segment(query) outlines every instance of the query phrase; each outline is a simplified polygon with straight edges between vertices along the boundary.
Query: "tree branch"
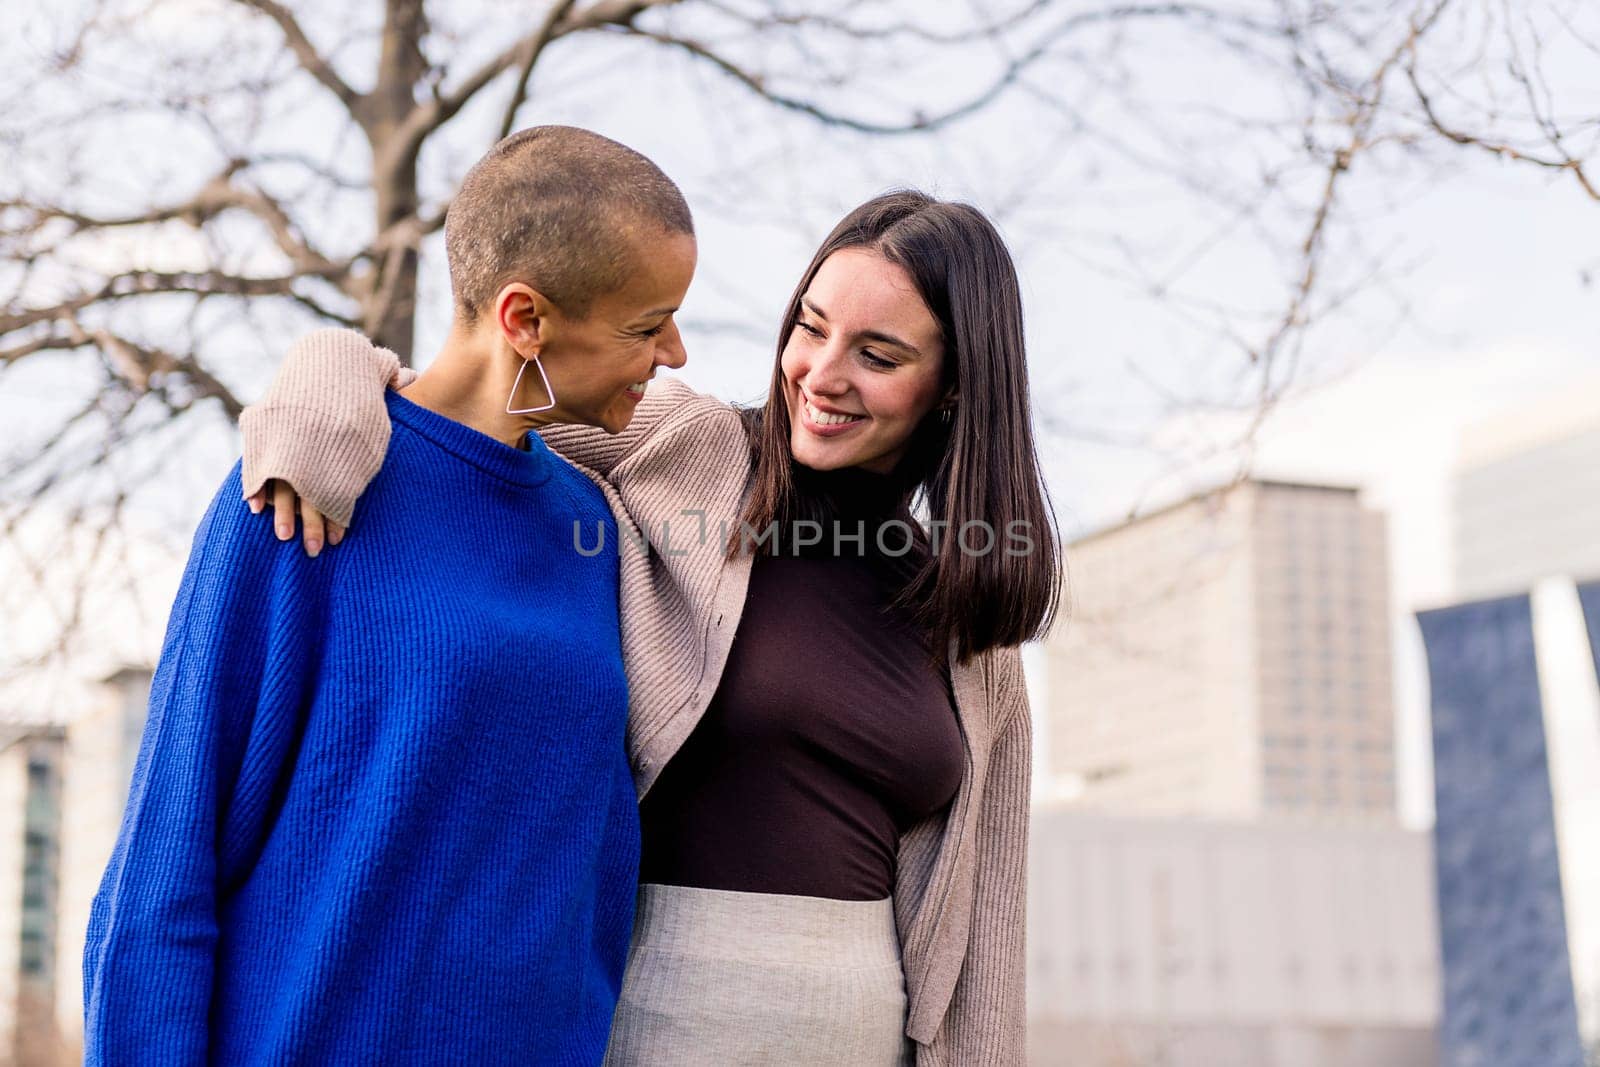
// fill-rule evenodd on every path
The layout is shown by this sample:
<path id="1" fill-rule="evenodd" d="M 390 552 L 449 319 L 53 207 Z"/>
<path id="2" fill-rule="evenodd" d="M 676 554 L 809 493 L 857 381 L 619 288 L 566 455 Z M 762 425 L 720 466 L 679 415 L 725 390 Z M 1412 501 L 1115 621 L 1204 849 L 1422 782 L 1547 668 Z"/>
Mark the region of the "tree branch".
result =
<path id="1" fill-rule="evenodd" d="M 1405 67 L 1406 74 L 1427 123 L 1435 132 L 1456 144 L 1467 147 L 1475 147 L 1498 157 L 1527 163 L 1547 169 L 1570 172 L 1590 199 L 1600 201 L 1600 191 L 1584 169 L 1584 162 L 1567 153 L 1555 135 L 1547 135 L 1547 140 L 1559 155 L 1555 158 L 1547 158 L 1524 151 L 1503 142 L 1492 141 L 1477 135 L 1467 133 L 1446 124 L 1436 111 L 1430 96 L 1422 87 L 1414 61 Z"/>
<path id="2" fill-rule="evenodd" d="M 550 8 L 535 35 L 527 41 L 513 95 L 505 111 L 497 140 L 506 138 L 513 130 L 516 116 L 526 98 L 527 90 L 533 69 L 544 49 L 553 39 L 558 26 L 569 14 L 576 4 L 576 0 L 558 0 Z"/>
<path id="3" fill-rule="evenodd" d="M 157 294 L 186 294 L 201 299 L 214 296 L 280 296 L 305 302 L 305 298 L 293 291 L 293 283 L 305 274 L 301 273 L 272 277 L 248 277 L 217 270 L 189 272 L 164 272 L 145 270 L 134 270 L 112 276 L 96 291 L 82 294 L 49 306 L 28 309 L 0 316 L 0 336 L 47 321 L 71 316 L 92 306 Z"/>
<path id="4" fill-rule="evenodd" d="M 1169 2 L 1165 3 L 1115 4 L 1095 10 L 1076 12 L 1061 19 L 1018 56 L 1011 58 L 991 84 L 968 102 L 934 116 L 919 114 L 904 123 L 879 123 L 834 112 L 816 103 L 770 90 L 765 77 L 729 59 L 704 41 L 643 29 L 626 20 L 606 28 L 680 50 L 705 61 L 772 104 L 805 115 L 825 124 L 870 134 L 889 135 L 932 131 L 983 109 L 1005 92 L 1022 74 L 1070 34 L 1096 26 L 1137 20 L 1188 19 L 1209 25 L 1223 25 L 1260 34 L 1282 34 L 1282 25 L 1196 3 Z M 976 36 L 995 38 L 1050 6 L 1050 0 L 1037 0 L 1012 15 L 958 34 L 937 34 L 902 22 L 866 31 L 829 16 L 781 15 L 744 20 L 757 30 L 779 26 L 797 29 L 818 26 L 855 37 L 908 35 L 928 43 L 954 46 L 970 43 Z M 726 6 L 718 5 L 717 10 L 733 15 Z"/>
<path id="5" fill-rule="evenodd" d="M 523 58 L 547 31 L 541 26 L 471 73 L 454 89 L 413 110 L 399 130 L 390 151 L 392 158 L 401 158 L 417 149 L 427 135 L 453 118 L 476 94 Z M 577 32 L 611 26 L 631 26 L 637 16 L 650 9 L 675 4 L 681 0 L 598 0 L 582 11 L 568 16 L 548 31 L 550 41 Z"/>
<path id="6" fill-rule="evenodd" d="M 780 28 L 797 30 L 822 29 L 855 40 L 889 40 L 902 37 L 930 44 L 957 47 L 970 44 L 977 37 L 993 37 L 1017 28 L 1057 4 L 1057 0 L 1036 0 L 1003 17 L 954 32 L 937 32 L 911 22 L 901 21 L 874 27 L 857 25 L 840 18 L 819 14 L 775 14 L 756 17 L 740 11 L 725 3 L 709 0 L 705 5 L 757 32 Z M 1167 3 L 1115 4 L 1094 10 L 1077 12 L 1065 17 L 1047 36 L 1057 40 L 1069 33 L 1095 25 L 1125 22 L 1136 19 L 1186 18 L 1209 23 L 1224 23 L 1258 32 L 1281 32 L 1281 26 L 1234 12 L 1225 12 L 1206 4 L 1171 2 Z"/>
<path id="7" fill-rule="evenodd" d="M 266 151 L 251 154 L 251 165 L 271 166 L 276 165 L 299 167 L 320 181 L 340 190 L 370 192 L 370 184 L 365 178 L 348 176 L 340 173 L 327 164 L 303 153 L 279 151 Z"/>
<path id="8" fill-rule="evenodd" d="M 361 105 L 364 97 L 341 78 L 329 61 L 320 54 L 307 36 L 292 12 L 275 0 L 237 0 L 235 1 L 270 18 L 277 24 L 301 67 L 338 98 L 358 123 L 362 122 Z"/>
<path id="9" fill-rule="evenodd" d="M 1336 149 L 1327 165 L 1321 196 L 1299 249 L 1300 269 L 1286 309 L 1263 343 L 1246 349 L 1250 362 L 1260 368 L 1259 404 L 1247 435 L 1253 438 L 1287 386 L 1273 389 L 1273 367 L 1287 339 L 1299 337 L 1311 319 L 1308 309 L 1316 287 L 1326 232 L 1338 201 L 1339 188 L 1355 162 L 1370 145 L 1372 131 L 1381 112 L 1390 74 L 1406 55 L 1414 55 L 1418 41 L 1436 25 L 1453 0 L 1437 0 L 1426 17 L 1412 21 L 1406 37 L 1385 56 L 1367 82 L 1365 92 L 1356 92 L 1352 110 L 1343 121 L 1350 134 L 1346 143 Z"/>
<path id="10" fill-rule="evenodd" d="M 86 330 L 74 320 L 70 320 L 71 337 L 81 345 L 94 344 L 104 356 L 109 368 L 137 394 L 151 392 L 153 381 L 176 375 L 181 376 L 191 384 L 197 397 L 211 397 L 219 400 L 231 421 L 236 421 L 244 406 L 227 386 L 199 364 L 194 357 L 179 357 L 165 350 L 139 344 L 104 329 Z M 159 387 L 165 393 L 169 387 L 164 381 Z"/>
<path id="11" fill-rule="evenodd" d="M 41 351 L 71 351 L 83 346 L 65 336 L 52 332 L 43 334 L 32 339 L 10 347 L 0 348 L 0 366 L 15 364 L 29 356 Z"/>
<path id="12" fill-rule="evenodd" d="M 934 116 L 918 114 L 905 123 L 879 123 L 830 111 L 815 103 L 776 92 L 768 88 L 762 76 L 743 67 L 698 41 L 662 32 L 643 30 L 633 26 L 622 26 L 613 31 L 649 40 L 661 45 L 677 49 L 710 64 L 749 90 L 775 106 L 807 116 L 824 124 L 864 133 L 890 135 L 925 132 L 937 129 L 985 107 L 1003 93 L 1044 50 L 1044 45 L 1031 50 L 1022 58 L 1011 61 L 997 79 L 974 98 L 950 110 Z"/>
<path id="13" fill-rule="evenodd" d="M 69 223 L 73 235 L 89 231 L 127 228 L 180 221 L 198 229 L 226 211 L 236 209 L 246 211 L 262 223 L 298 272 L 326 274 L 337 269 L 330 260 L 310 246 L 280 203 L 262 190 L 239 185 L 234 176 L 248 164 L 236 159 L 188 200 L 123 216 L 94 216 L 64 207 L 21 200 L 0 201 L 0 210 L 19 210 L 32 217 L 21 226 L 1 233 L 27 231 L 53 219 Z"/>
<path id="14" fill-rule="evenodd" d="M 179 356 L 167 350 L 143 344 L 107 329 L 86 327 L 70 312 L 58 316 L 51 331 L 25 343 L 0 350 L 0 365 L 15 363 L 38 351 L 70 352 L 92 347 L 101 354 L 108 372 L 135 394 L 169 390 L 171 377 L 180 376 L 190 384 L 196 397 L 218 398 L 231 420 L 236 419 L 243 406 L 231 389 L 203 367 L 193 355 Z M 16 477 L 20 468 L 0 474 L 0 480 Z M 97 398 L 80 417 L 99 405 Z"/>

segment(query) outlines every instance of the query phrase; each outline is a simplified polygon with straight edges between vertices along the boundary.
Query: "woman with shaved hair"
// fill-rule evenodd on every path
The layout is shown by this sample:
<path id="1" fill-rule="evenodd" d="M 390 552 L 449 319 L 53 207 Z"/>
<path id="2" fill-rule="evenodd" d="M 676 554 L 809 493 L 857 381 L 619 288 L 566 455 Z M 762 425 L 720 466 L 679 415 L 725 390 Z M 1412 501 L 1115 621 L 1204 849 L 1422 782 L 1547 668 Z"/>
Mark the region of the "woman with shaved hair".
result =
<path id="1" fill-rule="evenodd" d="M 812 259 L 783 313 L 770 392 L 763 406 L 742 411 L 669 380 L 652 387 L 621 434 L 561 426 L 544 431 L 548 446 L 595 474 L 622 507 L 622 649 L 631 690 L 628 750 L 641 804 L 641 884 L 632 948 L 606 1061 L 612 1064 L 1015 1064 L 1024 1060 L 1024 903 L 1031 728 L 1017 647 L 1047 627 L 1060 595 L 1055 534 L 1031 435 L 1020 291 L 1011 258 L 995 228 L 974 208 L 905 191 L 872 199 L 844 217 Z M 357 335 L 344 334 L 339 387 L 310 388 L 307 349 L 292 354 L 265 405 L 316 414 L 295 432 L 246 425 L 246 453 L 275 484 L 281 536 L 291 536 L 295 489 L 304 514 L 350 515 L 352 494 L 315 487 L 361 485 L 371 472 L 359 463 L 321 459 L 327 434 L 381 432 L 386 358 Z M 575 551 L 592 549 L 593 531 L 576 539 Z"/>
<path id="2" fill-rule="evenodd" d="M 233 473 L 203 519 L 169 624 L 123 827 L 91 912 L 84 962 L 88 1064 L 586 1064 L 603 1057 L 626 961 L 637 891 L 638 805 L 623 745 L 628 701 L 619 634 L 616 532 L 604 492 L 529 431 L 558 422 L 581 424 L 603 438 L 626 425 L 652 372 L 684 363 L 672 317 L 696 266 L 692 221 L 679 190 L 645 157 L 587 131 L 543 127 L 502 142 L 471 170 L 445 227 L 456 306 L 450 336 L 427 371 L 400 394 L 371 383 L 383 418 L 354 436 L 300 421 L 327 469 L 369 451 L 382 457 L 363 498 L 362 538 L 316 559 L 274 539 L 269 519 L 244 507 Z M 319 364 L 339 343 L 314 334 L 301 361 L 302 373 L 350 374 L 357 363 Z M 569 549 L 575 516 L 613 534 L 607 549 L 581 555 Z M 246 431 L 278 434 L 308 413 L 260 408 L 245 420 Z"/>

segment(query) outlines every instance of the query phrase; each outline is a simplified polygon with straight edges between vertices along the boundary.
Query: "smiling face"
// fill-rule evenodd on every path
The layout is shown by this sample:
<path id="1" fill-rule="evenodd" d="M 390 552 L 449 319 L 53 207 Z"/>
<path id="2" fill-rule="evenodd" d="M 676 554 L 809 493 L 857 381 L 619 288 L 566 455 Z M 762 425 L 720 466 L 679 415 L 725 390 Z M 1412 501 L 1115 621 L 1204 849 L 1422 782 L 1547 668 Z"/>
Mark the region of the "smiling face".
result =
<path id="1" fill-rule="evenodd" d="M 625 428 L 657 367 L 680 368 L 687 360 L 674 315 L 684 299 L 696 265 L 696 242 L 692 236 L 657 232 L 636 239 L 634 261 L 640 264 L 619 290 L 594 299 L 582 319 L 567 315 L 526 286 L 508 287 L 500 296 L 504 335 L 519 354 L 537 351 L 557 401 L 556 408 L 538 414 L 535 423 L 579 423 L 618 432 Z M 517 392 L 517 404 L 531 406 L 548 400 L 535 372 L 529 370 Z M 503 304 L 512 288 L 522 289 L 522 310 L 508 309 Z"/>
<path id="2" fill-rule="evenodd" d="M 814 470 L 832 470 L 855 467 L 887 474 L 906 452 L 916 428 L 943 398 L 942 376 L 945 353 L 939 323 L 922 298 L 908 272 L 871 249 L 849 248 L 832 253 L 821 265 L 801 299 L 800 311 L 781 354 L 780 366 L 790 417 L 790 445 L 795 462 Z"/>

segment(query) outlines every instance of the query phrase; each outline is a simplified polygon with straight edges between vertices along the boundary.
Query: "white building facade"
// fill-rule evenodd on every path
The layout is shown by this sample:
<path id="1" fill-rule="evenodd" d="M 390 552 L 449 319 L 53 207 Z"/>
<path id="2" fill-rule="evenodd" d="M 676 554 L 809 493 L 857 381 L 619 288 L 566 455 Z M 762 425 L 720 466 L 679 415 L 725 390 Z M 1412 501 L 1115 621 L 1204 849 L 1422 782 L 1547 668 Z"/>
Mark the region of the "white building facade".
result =
<path id="1" fill-rule="evenodd" d="M 1469 428 L 1462 436 L 1452 502 L 1453 548 L 1456 599 L 1466 601 L 1525 592 L 1545 578 L 1560 575 L 1580 582 L 1600 578 L 1600 381 L 1577 385 L 1557 396 L 1507 412 Z"/>
<path id="2" fill-rule="evenodd" d="M 1128 814 L 1394 822 L 1395 810 L 1392 674 L 1385 520 L 1347 488 L 1247 480 L 1079 540 L 1067 549 L 1073 613 L 1046 646 L 1048 752 L 1044 792 L 1091 810 Z"/>

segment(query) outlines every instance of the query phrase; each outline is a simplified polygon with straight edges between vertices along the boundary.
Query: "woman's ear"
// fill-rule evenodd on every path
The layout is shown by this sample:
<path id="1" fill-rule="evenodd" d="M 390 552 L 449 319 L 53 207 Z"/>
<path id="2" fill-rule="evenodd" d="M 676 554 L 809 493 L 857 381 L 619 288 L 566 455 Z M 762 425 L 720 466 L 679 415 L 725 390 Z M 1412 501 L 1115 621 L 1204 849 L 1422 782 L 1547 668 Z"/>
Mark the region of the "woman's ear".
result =
<path id="1" fill-rule="evenodd" d="M 532 287 L 520 282 L 512 282 L 504 286 L 496 296 L 493 307 L 495 324 L 506 343 L 524 359 L 535 357 L 549 345 L 553 334 L 559 331 L 553 303 Z"/>

